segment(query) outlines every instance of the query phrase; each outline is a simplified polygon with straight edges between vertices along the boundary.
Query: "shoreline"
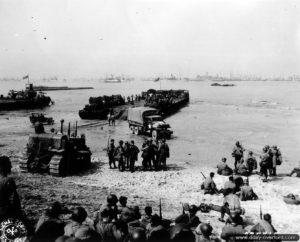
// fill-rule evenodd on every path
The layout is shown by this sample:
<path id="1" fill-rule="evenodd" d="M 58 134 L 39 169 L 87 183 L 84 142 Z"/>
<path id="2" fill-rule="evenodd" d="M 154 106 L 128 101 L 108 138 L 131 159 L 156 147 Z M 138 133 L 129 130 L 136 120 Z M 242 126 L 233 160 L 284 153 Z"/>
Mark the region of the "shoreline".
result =
<path id="1" fill-rule="evenodd" d="M 93 165 L 92 169 L 76 176 L 61 178 L 54 177 L 44 174 L 19 173 L 18 165 L 13 165 L 13 176 L 16 180 L 21 201 L 22 207 L 32 222 L 36 221 L 49 204 L 57 200 L 60 201 L 70 208 L 78 206 L 85 207 L 90 218 L 97 209 L 106 201 L 106 197 L 109 193 L 113 193 L 119 196 L 128 196 L 128 206 L 139 205 L 142 213 L 145 206 L 153 206 L 153 213 L 159 213 L 159 199 L 162 199 L 162 213 L 164 218 L 174 220 L 177 216 L 181 214 L 183 203 L 199 205 L 202 203 L 222 205 L 223 201 L 223 195 L 204 195 L 200 188 L 203 178 L 200 171 L 207 175 L 213 170 L 215 173 L 215 181 L 218 188 L 222 188 L 228 177 L 217 175 L 215 168 L 207 167 L 180 166 L 174 158 L 167 161 L 168 167 L 168 171 L 137 171 L 131 174 L 127 169 L 124 173 L 114 169 L 108 169 L 107 159 L 104 155 L 93 159 Z M 278 233 L 298 233 L 297 229 L 300 222 L 300 213 L 297 205 L 289 205 L 283 202 L 283 196 L 289 193 L 300 194 L 300 182 L 299 178 L 291 177 L 287 177 L 279 171 L 278 176 L 270 179 L 269 183 L 263 183 L 258 175 L 253 175 L 249 177 L 250 183 L 260 200 L 241 202 L 241 205 L 246 211 L 244 219 L 247 224 L 246 229 L 248 229 L 259 220 L 259 209 L 261 205 L 263 213 L 271 213 L 274 226 L 278 231 Z M 197 214 L 202 222 L 209 222 L 213 226 L 215 235 L 219 235 L 224 224 L 218 221 L 220 214 L 214 211 L 207 213 L 198 212 Z M 281 220 L 286 217 L 289 213 L 288 219 Z M 136 165 L 141 166 L 140 162 Z"/>

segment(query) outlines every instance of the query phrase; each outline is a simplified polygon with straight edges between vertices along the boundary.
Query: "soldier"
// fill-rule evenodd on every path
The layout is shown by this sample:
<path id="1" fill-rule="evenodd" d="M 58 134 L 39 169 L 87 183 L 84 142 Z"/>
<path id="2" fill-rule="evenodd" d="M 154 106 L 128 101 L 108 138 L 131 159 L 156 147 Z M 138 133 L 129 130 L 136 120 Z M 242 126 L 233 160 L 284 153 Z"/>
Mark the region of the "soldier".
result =
<path id="1" fill-rule="evenodd" d="M 249 172 L 250 175 L 254 169 L 255 171 L 257 168 L 257 163 L 256 159 L 253 155 L 253 152 L 251 151 L 249 151 L 248 156 L 245 161 L 245 164 Z"/>
<path id="2" fill-rule="evenodd" d="M 129 156 L 128 160 L 129 158 L 130 167 L 130 171 L 133 172 L 135 171 L 135 163 L 138 159 L 138 153 L 140 152 L 137 146 L 135 145 L 133 140 L 131 140 L 131 144 L 129 148 Z"/>
<path id="3" fill-rule="evenodd" d="M 252 187 L 248 185 L 250 184 L 249 183 L 247 179 L 244 180 L 244 184 L 241 188 L 240 193 L 240 197 L 241 201 L 253 200 L 257 200 L 258 198 L 258 197 L 254 192 Z"/>
<path id="4" fill-rule="evenodd" d="M 10 159 L 6 156 L 1 156 L 0 159 L 0 222 L 5 219 L 8 218 L 20 218 L 22 215 L 20 200 L 17 192 L 16 185 L 13 179 L 7 176 L 11 173 L 11 164 Z"/>
<path id="5" fill-rule="evenodd" d="M 78 207 L 72 212 L 71 222 L 68 223 L 64 228 L 64 235 L 70 237 L 74 237 L 77 230 L 81 228 L 86 227 L 88 228 L 88 226 L 83 224 L 87 217 L 87 213 L 85 209 L 82 207 Z"/>
<path id="6" fill-rule="evenodd" d="M 243 153 L 245 149 L 242 146 L 239 141 L 237 141 L 235 147 L 233 149 L 232 153 L 232 157 L 236 158 L 235 159 L 234 166 L 236 170 L 237 167 L 237 163 L 239 163 L 241 159 L 242 157 L 243 159 Z"/>
<path id="7" fill-rule="evenodd" d="M 107 210 L 109 214 L 110 219 L 115 220 L 117 220 L 118 209 L 117 205 L 118 199 L 116 195 L 115 194 L 111 194 L 107 196 L 107 203 L 102 205 L 100 208 L 100 217 L 98 213 L 95 220 L 97 223 L 100 219 L 98 218 L 101 218 L 101 212 L 105 210 Z"/>
<path id="8" fill-rule="evenodd" d="M 124 148 L 124 161 L 126 168 L 129 168 L 129 153 L 130 145 L 128 141 L 125 141 Z"/>
<path id="9" fill-rule="evenodd" d="M 276 173 L 276 167 L 277 165 L 281 165 L 282 161 L 282 156 L 280 151 L 277 147 L 277 145 L 276 147 L 275 145 L 271 147 L 270 152 L 271 157 L 272 161 L 272 165 L 270 169 L 270 175 L 274 176 L 278 175 Z"/>
<path id="10" fill-rule="evenodd" d="M 158 148 L 155 144 L 154 144 L 152 139 L 149 139 L 149 165 L 151 168 L 151 160 L 152 162 L 152 168 L 153 166 L 156 171 L 158 168 L 156 156 Z"/>
<path id="11" fill-rule="evenodd" d="M 273 234 L 277 232 L 275 228 L 273 227 L 272 223 L 272 219 L 270 214 L 264 214 L 263 219 L 258 223 L 253 226 L 250 231 L 256 233 L 262 233 Z"/>
<path id="12" fill-rule="evenodd" d="M 236 184 L 235 184 L 233 176 L 229 176 L 229 180 L 225 182 L 223 190 L 223 194 L 225 197 L 228 193 L 229 195 L 228 190 L 229 189 L 230 189 L 234 191 L 236 191 Z"/>
<path id="13" fill-rule="evenodd" d="M 101 213 L 101 218 L 100 220 L 96 222 L 95 227 L 97 232 L 101 235 L 102 241 L 116 241 L 114 235 L 114 234 L 116 230 L 109 213 L 108 210 L 103 210 Z"/>
<path id="14" fill-rule="evenodd" d="M 107 153 L 109 160 L 109 165 L 111 170 L 112 168 L 112 163 L 114 166 L 113 168 L 115 169 L 116 168 L 115 159 L 114 154 L 115 156 L 115 150 L 114 139 L 111 139 L 110 143 L 107 149 Z"/>
<path id="15" fill-rule="evenodd" d="M 235 213 L 238 215 L 242 214 L 242 210 L 243 211 L 240 205 L 240 201 L 239 197 L 235 194 L 234 194 L 232 189 L 228 187 L 227 192 L 228 193 L 225 197 L 223 202 L 223 206 L 221 208 L 221 216 L 218 221 L 225 222 L 224 219 L 225 213 L 228 214 L 232 219 L 232 214 L 236 214 Z"/>
<path id="16" fill-rule="evenodd" d="M 195 230 L 197 226 L 201 223 L 199 218 L 196 214 L 198 210 L 196 206 L 194 205 L 190 205 L 187 213 L 184 213 L 176 218 L 175 221 L 176 224 L 182 223 L 188 226 L 189 229 L 194 230 Z"/>
<path id="17" fill-rule="evenodd" d="M 111 126 L 111 116 L 110 111 L 107 116 L 107 121 L 108 119 L 109 126 Z"/>
<path id="18" fill-rule="evenodd" d="M 47 209 L 45 213 L 40 217 L 36 226 L 35 233 L 32 239 L 31 240 L 32 242 L 45 241 L 53 241 L 64 234 L 64 228 L 65 224 L 64 223 L 59 217 L 62 213 L 62 205 L 58 202 L 54 202 L 51 208 Z"/>
<path id="19" fill-rule="evenodd" d="M 163 170 L 166 170 L 167 168 L 166 161 L 168 157 L 169 159 L 170 154 L 169 151 L 169 147 L 166 143 L 166 141 L 163 137 L 163 140 L 162 138 L 159 146 L 158 149 L 158 164 L 159 162 L 158 166 L 161 167 L 162 165 Z"/>
<path id="20" fill-rule="evenodd" d="M 120 196 L 119 201 L 120 205 L 121 205 L 118 209 L 118 213 L 121 214 L 123 210 L 123 209 L 127 209 L 128 208 L 127 203 L 127 197 L 123 196 Z"/>
<path id="21" fill-rule="evenodd" d="M 112 126 L 115 126 L 115 116 L 112 112 L 111 115 L 110 119 L 111 117 L 111 122 Z"/>
<path id="22" fill-rule="evenodd" d="M 218 193 L 218 190 L 217 190 L 215 182 L 213 181 L 214 173 L 215 172 L 211 172 L 209 178 L 208 176 L 202 184 L 200 188 L 204 190 L 204 194 L 210 194 L 212 195 Z"/>
<path id="23" fill-rule="evenodd" d="M 243 227 L 239 222 L 239 216 L 233 215 L 231 221 L 231 223 L 226 224 L 222 229 L 221 238 L 225 240 L 226 242 L 229 241 L 234 241 L 229 237 L 236 235 L 240 235 L 245 234 L 246 231 Z"/>
<path id="24" fill-rule="evenodd" d="M 226 163 L 227 160 L 224 156 L 222 159 L 222 162 L 217 165 L 217 170 L 218 168 L 217 173 L 220 175 L 227 176 L 232 174 L 233 172 L 233 171 Z"/>
<path id="25" fill-rule="evenodd" d="M 262 174 L 265 178 L 262 180 L 265 182 L 267 182 L 268 174 L 268 170 L 271 165 L 271 157 L 269 153 L 269 146 L 265 146 L 263 149 L 263 155 L 259 158 L 261 158 L 260 167 L 261 167 L 260 172 L 261 170 L 261 176 Z"/>
<path id="26" fill-rule="evenodd" d="M 212 233 L 213 229 L 211 225 L 207 223 L 202 223 L 197 227 L 196 232 L 196 242 L 222 242 L 217 238 L 211 238 Z"/>
<path id="27" fill-rule="evenodd" d="M 145 215 L 142 217 L 141 224 L 145 229 L 150 222 L 151 222 L 152 214 L 152 207 L 150 206 L 146 206 L 145 209 Z"/>
<path id="28" fill-rule="evenodd" d="M 149 168 L 152 169 L 151 165 L 150 154 L 150 144 L 149 140 L 145 140 L 144 144 L 143 142 L 142 150 L 142 154 L 143 162 L 142 160 L 143 169 L 145 172 L 148 168 L 148 165 L 150 165 L 150 167 Z"/>
<path id="29" fill-rule="evenodd" d="M 239 163 L 237 164 L 236 169 L 236 174 L 238 174 L 242 176 L 248 176 L 249 174 L 249 172 L 245 164 L 244 165 L 244 160 L 245 159 L 241 158 Z"/>
<path id="30" fill-rule="evenodd" d="M 119 146 L 115 149 L 114 158 L 114 159 L 118 161 L 118 169 L 123 172 L 125 170 L 124 153 L 124 148 L 123 143 L 124 143 L 121 139 L 119 142 Z"/>

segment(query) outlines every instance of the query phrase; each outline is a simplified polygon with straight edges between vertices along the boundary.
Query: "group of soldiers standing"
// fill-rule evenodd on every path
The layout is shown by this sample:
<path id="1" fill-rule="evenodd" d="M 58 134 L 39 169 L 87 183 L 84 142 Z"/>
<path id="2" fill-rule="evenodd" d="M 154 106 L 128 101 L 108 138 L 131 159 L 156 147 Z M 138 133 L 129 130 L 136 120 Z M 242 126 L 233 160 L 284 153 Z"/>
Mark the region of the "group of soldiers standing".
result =
<path id="1" fill-rule="evenodd" d="M 133 140 L 124 142 L 123 140 L 120 140 L 118 146 L 115 146 L 115 142 L 114 139 L 111 139 L 107 148 L 107 155 L 109 159 L 109 165 L 111 169 L 117 168 L 116 161 L 118 162 L 118 169 L 123 172 L 127 167 L 131 172 L 135 172 L 135 164 L 138 160 L 138 154 L 140 153 L 140 149 L 136 146 Z M 158 140 L 155 144 L 152 139 L 145 139 L 145 140 L 141 148 L 142 154 L 141 153 L 142 161 L 143 171 L 150 170 L 159 170 L 161 169 L 166 170 L 167 168 L 166 161 L 169 156 L 169 147 L 167 144 L 165 139 Z"/>

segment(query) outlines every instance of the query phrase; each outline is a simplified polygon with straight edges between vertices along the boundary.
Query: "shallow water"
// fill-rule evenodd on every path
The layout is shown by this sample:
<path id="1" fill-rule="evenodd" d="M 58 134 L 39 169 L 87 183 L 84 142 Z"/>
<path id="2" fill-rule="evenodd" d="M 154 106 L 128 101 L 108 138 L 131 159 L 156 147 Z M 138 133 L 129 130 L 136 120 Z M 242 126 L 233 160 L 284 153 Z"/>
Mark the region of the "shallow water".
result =
<path id="1" fill-rule="evenodd" d="M 160 81 L 161 82 L 162 89 L 186 89 L 190 91 L 191 103 L 167 119 L 174 131 L 174 137 L 169 142 L 174 157 L 179 162 L 188 163 L 192 165 L 207 164 L 214 165 L 224 156 L 231 160 L 231 150 L 236 140 L 240 140 L 245 147 L 258 153 L 265 144 L 278 144 L 287 162 L 284 166 L 289 169 L 297 162 L 300 151 L 300 141 L 299 137 L 300 129 L 300 82 L 236 82 L 234 87 L 220 87 L 210 86 L 211 82 Z M 55 119 L 58 127 L 59 120 L 63 118 L 68 122 L 78 120 L 80 124 L 88 122 L 79 119 L 78 112 L 87 103 L 90 96 L 96 96 L 118 94 L 125 96 L 133 94 L 137 94 L 150 88 L 159 89 L 159 82 L 143 81 L 138 81 L 119 83 L 105 83 L 94 81 L 78 81 L 42 83 L 34 83 L 43 85 L 94 86 L 93 90 L 80 90 L 48 92 L 47 94 L 55 101 L 55 105 L 44 109 L 43 112 Z M 28 128 L 30 124 L 28 117 L 31 110 L 8 112 L 0 112 L 0 136 L 11 136 L 31 132 Z M 124 139 L 135 138 L 130 133 L 126 121 L 120 121 L 115 130 L 110 128 L 105 134 L 100 127 L 89 128 L 87 132 L 95 138 L 99 135 L 106 140 L 108 135 Z M 26 82 L 0 82 L 1 93 L 5 95 L 10 89 L 21 90 Z M 135 139 L 140 144 L 143 138 L 139 137 Z M 96 145 L 93 141 L 90 146 Z"/>

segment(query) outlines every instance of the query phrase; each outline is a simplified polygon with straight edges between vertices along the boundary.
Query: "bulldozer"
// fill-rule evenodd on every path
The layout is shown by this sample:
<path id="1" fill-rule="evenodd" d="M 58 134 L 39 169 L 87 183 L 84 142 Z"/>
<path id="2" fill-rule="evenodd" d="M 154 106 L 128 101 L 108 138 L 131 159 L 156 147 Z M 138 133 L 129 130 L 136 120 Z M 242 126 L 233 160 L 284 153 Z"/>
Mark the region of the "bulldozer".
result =
<path id="1" fill-rule="evenodd" d="M 61 130 L 57 133 L 45 133 L 42 124 L 37 124 L 35 130 L 35 134 L 30 135 L 28 142 L 24 150 L 22 159 L 20 159 L 20 168 L 22 172 L 41 173 L 48 173 L 53 176 L 60 176 L 62 177 L 76 174 L 81 171 L 89 168 L 91 164 L 91 154 L 90 150 L 86 145 L 85 135 L 77 136 L 77 121 L 76 123 L 74 132 L 71 135 L 71 125 L 69 122 L 68 132 L 64 135 L 63 128 L 64 120 L 61 120 Z"/>

